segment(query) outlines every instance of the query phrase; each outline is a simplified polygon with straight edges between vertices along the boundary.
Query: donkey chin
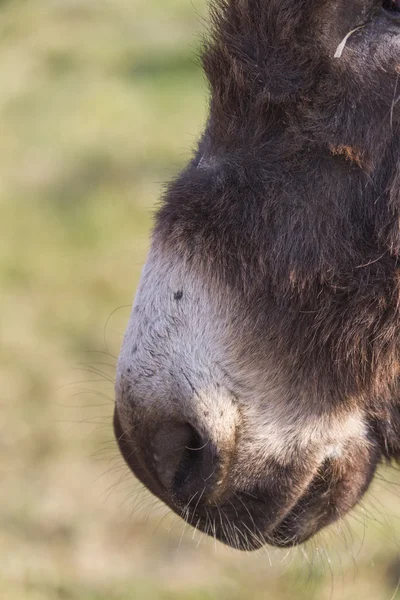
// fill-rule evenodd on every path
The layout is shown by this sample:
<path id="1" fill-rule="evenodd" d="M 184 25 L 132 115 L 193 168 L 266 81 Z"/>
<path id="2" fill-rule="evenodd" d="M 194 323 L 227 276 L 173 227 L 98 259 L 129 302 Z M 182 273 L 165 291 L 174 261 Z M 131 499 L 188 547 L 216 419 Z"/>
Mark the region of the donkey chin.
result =
<path id="1" fill-rule="evenodd" d="M 398 99 L 400 63 L 400 3 L 374 0 L 308 0 L 297 5 L 290 0 L 246 1 L 227 0 L 211 4 L 211 35 L 203 54 L 203 65 L 211 90 L 210 113 L 206 129 L 189 164 L 169 186 L 156 219 L 150 252 L 146 262 L 118 361 L 114 431 L 122 454 L 134 474 L 147 488 L 193 526 L 235 548 L 249 551 L 265 544 L 284 546 L 300 544 L 353 508 L 366 492 L 380 463 L 400 459 L 400 269 L 400 103 Z"/>

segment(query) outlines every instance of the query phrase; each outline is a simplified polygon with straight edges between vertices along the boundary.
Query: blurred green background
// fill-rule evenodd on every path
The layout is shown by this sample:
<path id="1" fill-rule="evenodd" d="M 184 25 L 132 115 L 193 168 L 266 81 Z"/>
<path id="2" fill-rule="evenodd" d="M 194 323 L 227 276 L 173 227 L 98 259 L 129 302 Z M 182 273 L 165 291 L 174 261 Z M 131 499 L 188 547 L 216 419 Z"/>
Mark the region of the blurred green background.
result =
<path id="1" fill-rule="evenodd" d="M 146 255 L 152 216 L 164 184 L 188 159 L 207 115 L 207 89 L 196 56 L 207 13 L 202 0 L 4 0 L 0 1 L 0 321 L 0 598 L 10 600 L 250 600 L 294 598 L 395 600 L 400 573 L 400 479 L 393 470 L 381 472 L 365 502 L 343 523 L 336 525 L 305 546 L 288 552 L 268 549 L 256 554 L 239 554 L 192 531 L 144 492 L 128 473 L 116 449 L 111 430 L 115 362 L 138 277 Z"/>

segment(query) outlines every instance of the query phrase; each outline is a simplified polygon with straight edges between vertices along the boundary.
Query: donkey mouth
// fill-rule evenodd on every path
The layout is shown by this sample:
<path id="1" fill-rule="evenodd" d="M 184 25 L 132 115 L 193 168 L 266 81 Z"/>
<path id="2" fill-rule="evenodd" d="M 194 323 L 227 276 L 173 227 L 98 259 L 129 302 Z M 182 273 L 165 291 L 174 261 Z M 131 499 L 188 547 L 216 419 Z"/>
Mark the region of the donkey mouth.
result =
<path id="1" fill-rule="evenodd" d="M 330 460 L 326 461 L 303 494 L 286 510 L 267 492 L 258 499 L 255 495 L 241 492 L 230 494 L 229 499 L 217 506 L 195 508 L 185 507 L 185 514 L 173 507 L 173 510 L 182 516 L 191 524 L 203 532 L 238 550 L 254 551 L 266 544 L 278 547 L 290 547 L 304 543 L 323 528 L 343 517 L 360 501 L 370 484 L 380 460 L 380 453 L 377 447 L 372 446 L 366 453 L 364 449 L 355 453 L 347 464 L 339 465 Z M 281 516 L 275 519 L 277 512 Z"/>
<path id="2" fill-rule="evenodd" d="M 238 550 L 256 550 L 267 544 L 279 547 L 288 547 L 301 544 L 325 527 L 347 514 L 360 500 L 368 488 L 382 455 L 379 445 L 370 438 L 365 444 L 352 443 L 343 456 L 327 458 L 311 476 L 307 475 L 308 468 L 304 468 L 304 473 L 299 475 L 299 467 L 281 467 L 277 464 L 265 466 L 262 473 L 254 477 L 255 481 L 247 480 L 246 491 L 238 489 L 233 481 L 228 482 L 216 503 L 210 496 L 206 501 L 201 491 L 193 494 L 185 502 L 160 483 L 142 459 L 141 454 L 123 430 L 116 410 L 114 424 L 117 441 L 127 464 L 135 475 L 150 491 L 164 502 L 177 514 L 195 528 Z M 237 465 L 235 469 L 239 478 L 245 477 L 248 464 L 242 466 Z M 309 482 L 302 485 L 302 480 Z"/>

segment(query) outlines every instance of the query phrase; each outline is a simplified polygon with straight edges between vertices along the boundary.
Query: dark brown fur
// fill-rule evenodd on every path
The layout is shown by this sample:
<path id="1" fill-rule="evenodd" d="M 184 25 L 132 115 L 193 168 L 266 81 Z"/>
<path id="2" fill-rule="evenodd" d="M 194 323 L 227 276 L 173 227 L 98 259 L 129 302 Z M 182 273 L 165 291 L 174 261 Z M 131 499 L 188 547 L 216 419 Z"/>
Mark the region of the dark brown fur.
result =
<path id="1" fill-rule="evenodd" d="M 311 482 L 304 479 L 304 494 L 268 541 L 284 545 L 301 541 L 351 508 L 366 490 L 378 463 L 383 459 L 400 459 L 400 270 L 398 264 L 400 249 L 400 15 L 384 11 L 380 0 L 219 0 L 212 4 L 212 32 L 202 57 L 211 92 L 209 120 L 196 155 L 179 177 L 169 187 L 156 220 L 154 243 L 165 256 L 179 256 L 206 280 L 228 290 L 250 325 L 248 350 L 261 365 L 265 345 L 275 350 L 273 360 L 286 375 L 287 389 L 302 392 L 308 403 L 303 409 L 316 419 L 328 414 L 342 415 L 360 410 L 366 418 L 370 448 L 356 447 L 341 461 L 328 459 Z M 286 471 L 272 462 L 266 468 L 268 483 L 255 484 L 270 511 L 290 496 L 285 491 L 295 489 L 308 459 L 295 457 Z M 179 501 L 161 490 L 131 458 L 131 467 L 152 490 L 178 511 Z M 356 28 L 340 58 L 334 58 L 335 50 L 346 34 Z M 217 536 L 238 547 L 254 547 L 260 543 L 225 540 L 223 531 Z M 312 523 L 301 537 L 299 523 L 307 518 Z M 124 434 L 117 410 L 116 431 L 122 441 Z M 257 503 L 246 497 L 246 505 L 257 516 Z M 120 443 L 125 457 L 130 450 Z M 227 504 L 228 517 L 236 518 Z"/>
<path id="2" fill-rule="evenodd" d="M 159 237 L 201 262 L 219 278 L 226 279 L 236 292 L 250 299 L 263 331 L 272 331 L 284 359 L 289 361 L 298 377 L 328 390 L 330 401 L 340 403 L 354 397 L 370 405 L 372 413 L 380 415 L 398 402 L 396 391 L 400 364 L 400 271 L 397 264 L 400 250 L 400 112 L 395 103 L 396 68 L 400 54 L 384 58 L 392 69 L 373 73 L 367 59 L 348 52 L 347 62 L 333 61 L 333 52 L 345 33 L 359 23 L 343 1 L 344 21 L 334 26 L 339 32 L 328 49 L 315 32 L 318 23 L 314 12 L 324 15 L 324 6 L 333 2 L 297 2 L 281 0 L 247 0 L 220 3 L 214 9 L 214 38 L 202 58 L 212 91 L 209 123 L 196 159 L 170 188 L 156 225 Z M 201 156 L 213 158 L 210 169 L 196 169 Z M 351 162 L 346 148 L 356 148 Z M 389 445 L 399 447 L 397 438 Z M 374 166 L 363 169 L 364 162 Z"/>

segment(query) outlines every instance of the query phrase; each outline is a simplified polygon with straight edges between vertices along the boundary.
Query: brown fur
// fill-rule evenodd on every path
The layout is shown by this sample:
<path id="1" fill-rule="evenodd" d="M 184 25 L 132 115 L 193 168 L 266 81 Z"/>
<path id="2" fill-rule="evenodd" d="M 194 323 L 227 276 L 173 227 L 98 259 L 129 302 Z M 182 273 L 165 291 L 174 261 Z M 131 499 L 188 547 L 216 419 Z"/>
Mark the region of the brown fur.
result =
<path id="1" fill-rule="evenodd" d="M 347 160 L 356 164 L 359 168 L 363 168 L 366 170 L 370 170 L 370 166 L 364 165 L 360 151 L 354 148 L 347 146 L 340 145 L 335 147 L 331 145 L 331 151 L 333 155 L 337 155 L 342 156 Z"/>
<path id="2" fill-rule="evenodd" d="M 397 14 L 388 13 L 377 0 L 220 0 L 212 5 L 212 32 L 202 57 L 211 92 L 210 117 L 196 155 L 179 177 L 169 187 L 156 220 L 153 247 L 171 262 L 178 260 L 228 307 L 220 318 L 229 324 L 230 338 L 224 338 L 226 346 L 235 345 L 230 374 L 240 380 L 242 370 L 258 369 L 255 379 L 279 381 L 280 424 L 291 414 L 304 415 L 304 423 L 333 423 L 332 432 L 352 414 L 361 414 L 366 427 L 365 440 L 349 440 L 341 455 L 319 462 L 318 440 L 301 458 L 293 455 L 291 464 L 284 467 L 276 456 L 263 463 L 254 453 L 254 474 L 244 476 L 254 442 L 248 405 L 244 409 L 242 437 L 236 440 L 236 467 L 225 493 L 244 486 L 263 498 L 269 518 L 264 522 L 257 504 L 245 498 L 247 508 L 259 522 L 265 540 L 282 546 L 300 542 L 353 507 L 365 491 L 380 460 L 400 458 L 400 413 L 399 390 L 400 360 L 400 161 L 400 114 L 398 70 L 400 59 L 400 22 Z M 180 505 L 177 495 L 158 489 L 141 465 L 141 479 L 177 511 Z M 223 527 L 217 536 L 236 547 L 257 547 L 257 536 L 244 542 L 227 535 Z M 365 26 L 350 37 L 340 59 L 334 59 L 335 49 L 348 32 L 361 25 Z M 274 504 L 286 507 L 278 524 L 269 520 Z M 117 402 L 116 427 L 120 436 L 124 434 Z M 222 503 L 230 519 L 236 520 L 231 508 Z M 266 412 L 265 403 L 252 411 Z M 245 403 L 237 391 L 239 409 Z M 240 458 L 245 442 L 250 450 Z M 199 502 L 191 517 L 198 516 Z M 134 343 L 128 334 L 126 347 Z M 121 380 L 127 375 L 121 367 Z"/>

